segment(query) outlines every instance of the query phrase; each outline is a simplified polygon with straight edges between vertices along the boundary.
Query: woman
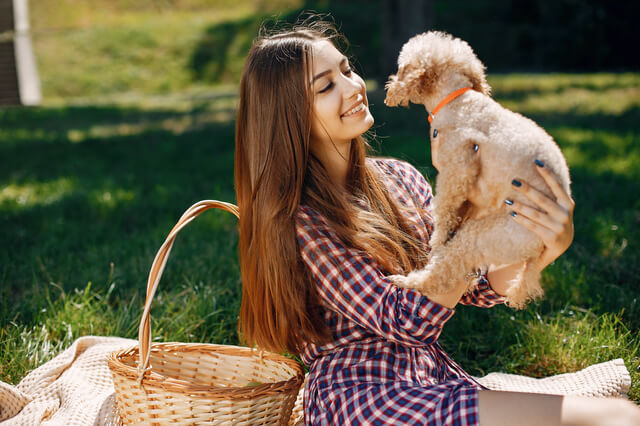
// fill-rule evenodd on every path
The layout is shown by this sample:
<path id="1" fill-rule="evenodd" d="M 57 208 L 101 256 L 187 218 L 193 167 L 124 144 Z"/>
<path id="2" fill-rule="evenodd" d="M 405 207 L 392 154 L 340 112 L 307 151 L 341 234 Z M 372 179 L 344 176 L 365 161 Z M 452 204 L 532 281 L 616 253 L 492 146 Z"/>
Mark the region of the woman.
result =
<path id="1" fill-rule="evenodd" d="M 477 277 L 477 289 L 463 297 L 468 284 L 462 282 L 449 294 L 427 295 L 394 286 L 385 276 L 406 273 L 425 264 L 428 238 L 432 230 L 430 213 L 431 187 L 411 165 L 396 160 L 367 158 L 363 134 L 373 125 L 363 80 L 351 70 L 348 60 L 332 43 L 335 33 L 326 23 L 319 22 L 255 40 L 242 75 L 236 133 L 235 182 L 241 220 L 239 245 L 243 292 L 239 329 L 245 342 L 278 352 L 299 353 L 310 369 L 305 395 L 305 422 L 311 424 L 588 424 L 616 417 L 631 422 L 640 418 L 637 408 L 625 401 L 498 392 L 483 389 L 444 352 L 436 340 L 457 303 L 489 307 L 502 302 L 507 285 L 522 265 L 493 266 Z M 514 220 L 541 236 L 546 246 L 537 264 L 541 270 L 567 249 L 573 239 L 573 202 L 544 167 L 538 169 L 558 198 L 550 200 L 524 182 L 519 188 L 532 204 L 513 204 Z"/>

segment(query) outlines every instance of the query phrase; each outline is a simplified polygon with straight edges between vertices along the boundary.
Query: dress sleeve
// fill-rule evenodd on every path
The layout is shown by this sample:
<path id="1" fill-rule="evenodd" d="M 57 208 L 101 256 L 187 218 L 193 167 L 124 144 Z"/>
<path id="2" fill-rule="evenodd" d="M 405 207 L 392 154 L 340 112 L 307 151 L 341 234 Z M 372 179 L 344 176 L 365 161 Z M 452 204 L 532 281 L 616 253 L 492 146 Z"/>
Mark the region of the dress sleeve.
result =
<path id="1" fill-rule="evenodd" d="M 486 276 L 486 273 L 482 273 L 477 279 L 476 286 L 474 290 L 466 294 L 461 298 L 460 303 L 466 305 L 471 305 L 484 308 L 490 308 L 496 305 L 505 303 L 506 299 L 505 297 L 501 296 L 493 290 Z"/>
<path id="2" fill-rule="evenodd" d="M 323 217 L 309 208 L 301 206 L 298 211 L 296 231 L 301 256 L 316 284 L 319 296 L 325 307 L 344 316 L 364 328 L 386 339 L 411 346 L 423 346 L 437 340 L 445 323 L 454 314 L 454 310 L 434 303 L 415 290 L 400 288 L 392 284 L 373 263 L 372 259 L 365 253 L 345 246 Z"/>

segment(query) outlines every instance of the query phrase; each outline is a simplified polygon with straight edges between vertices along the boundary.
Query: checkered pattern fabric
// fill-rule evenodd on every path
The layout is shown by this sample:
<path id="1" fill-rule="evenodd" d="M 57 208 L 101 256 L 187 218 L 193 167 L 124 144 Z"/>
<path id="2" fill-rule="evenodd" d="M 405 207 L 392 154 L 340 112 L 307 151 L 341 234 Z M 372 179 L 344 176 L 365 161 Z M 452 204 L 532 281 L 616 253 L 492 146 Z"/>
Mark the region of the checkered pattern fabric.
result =
<path id="1" fill-rule="evenodd" d="M 386 277 L 379 264 L 365 252 L 345 246 L 321 215 L 309 207 L 301 205 L 297 217 L 297 238 L 302 258 L 315 281 L 324 312 L 324 318 L 332 333 L 333 341 L 323 345 L 307 343 L 301 357 L 310 369 L 305 395 L 305 423 L 323 425 L 352 424 L 473 425 L 478 423 L 477 390 L 480 386 L 442 350 L 437 341 L 443 327 L 454 311 L 431 301 L 417 291 L 394 286 Z M 369 159 L 367 165 L 375 169 L 404 214 L 415 234 L 428 250 L 428 240 L 433 228 L 431 214 L 432 191 L 430 186 L 419 172 L 407 163 L 390 159 Z M 491 289 L 485 277 L 481 277 L 475 290 L 462 298 L 461 302 L 487 308 L 505 301 Z"/>

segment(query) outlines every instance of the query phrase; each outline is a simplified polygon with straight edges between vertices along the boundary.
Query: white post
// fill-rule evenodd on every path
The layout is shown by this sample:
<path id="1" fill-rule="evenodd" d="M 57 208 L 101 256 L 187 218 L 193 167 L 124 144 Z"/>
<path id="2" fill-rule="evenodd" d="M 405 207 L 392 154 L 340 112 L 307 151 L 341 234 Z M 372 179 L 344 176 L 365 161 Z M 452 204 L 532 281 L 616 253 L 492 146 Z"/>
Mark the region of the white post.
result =
<path id="1" fill-rule="evenodd" d="M 28 9 L 28 0 L 13 0 L 13 5 L 15 29 L 14 46 L 20 98 L 22 105 L 38 105 L 41 101 L 41 88 L 35 58 L 33 52 L 29 30 Z"/>

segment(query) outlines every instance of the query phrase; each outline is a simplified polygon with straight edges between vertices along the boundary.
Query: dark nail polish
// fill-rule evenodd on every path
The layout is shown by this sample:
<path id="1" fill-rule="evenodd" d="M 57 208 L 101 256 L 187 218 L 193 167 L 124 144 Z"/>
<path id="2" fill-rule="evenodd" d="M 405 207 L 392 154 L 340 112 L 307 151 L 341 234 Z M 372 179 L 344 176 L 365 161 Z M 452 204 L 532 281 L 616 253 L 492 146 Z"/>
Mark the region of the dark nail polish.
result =
<path id="1" fill-rule="evenodd" d="M 518 187 L 519 187 L 523 184 L 517 180 L 515 179 L 513 180 L 512 181 L 512 185 Z"/>
<path id="2" fill-rule="evenodd" d="M 544 163 L 541 161 L 537 159 L 536 158 L 535 163 L 536 165 L 540 167 L 544 167 Z"/>
<path id="3" fill-rule="evenodd" d="M 513 201 L 509 199 L 505 199 L 504 202 L 508 205 L 513 205 Z"/>
<path id="4" fill-rule="evenodd" d="M 514 211 L 512 211 L 509 213 L 512 217 L 516 217 L 517 215 L 518 214 Z"/>
<path id="5" fill-rule="evenodd" d="M 433 132 L 433 138 L 436 138 L 438 134 L 438 130 L 436 129 L 434 129 Z"/>

